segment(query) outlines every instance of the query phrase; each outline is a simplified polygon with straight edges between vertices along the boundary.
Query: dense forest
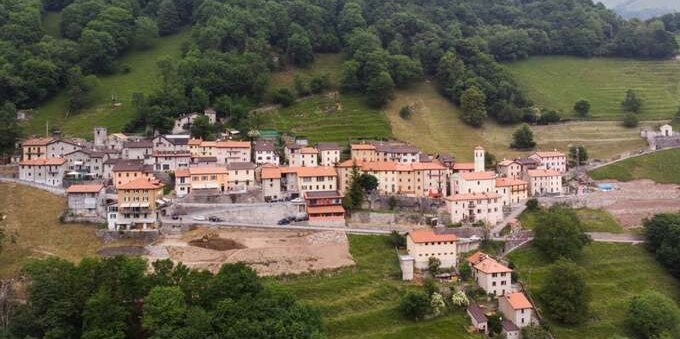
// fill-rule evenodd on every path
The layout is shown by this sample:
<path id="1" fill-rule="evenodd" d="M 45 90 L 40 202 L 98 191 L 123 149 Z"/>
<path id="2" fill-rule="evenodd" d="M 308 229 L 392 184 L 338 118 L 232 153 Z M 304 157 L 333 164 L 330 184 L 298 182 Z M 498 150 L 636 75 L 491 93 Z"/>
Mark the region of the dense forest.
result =
<path id="1" fill-rule="evenodd" d="M 463 119 L 470 124 L 479 126 L 487 114 L 505 124 L 525 119 L 532 104 L 498 62 L 522 59 L 532 55 L 616 56 L 642 58 L 665 58 L 674 55 L 678 48 L 672 31 L 677 30 L 677 18 L 670 16 L 651 21 L 625 20 L 603 6 L 586 0 L 224 0 L 42 0 L 0 0 L 0 102 L 8 102 L 20 108 L 34 107 L 65 86 L 71 92 L 70 109 L 77 110 L 86 107 L 92 75 L 124 71 L 118 68 L 115 58 L 131 48 L 145 48 L 155 36 L 175 33 L 183 26 L 193 26 L 191 42 L 185 46 L 181 60 L 160 60 L 160 86 L 155 93 L 135 94 L 133 101 L 138 114 L 126 129 L 133 132 L 147 126 L 163 130 L 171 126 L 170 117 L 213 104 L 221 114 L 229 115 L 233 127 L 245 127 L 248 109 L 260 103 L 267 88 L 269 73 L 290 65 L 305 66 L 314 60 L 314 52 L 344 52 L 347 58 L 343 66 L 342 90 L 364 92 L 370 105 L 381 106 L 391 99 L 392 91 L 424 77 L 437 78 L 442 94 L 463 108 Z M 61 40 L 46 35 L 41 24 L 41 12 L 62 10 Z"/>
<path id="2" fill-rule="evenodd" d="M 207 271 L 192 270 L 181 264 L 175 265 L 168 260 L 154 262 L 152 272 L 147 275 L 148 265 L 143 259 L 119 256 L 105 259 L 84 259 L 77 265 L 61 259 L 53 258 L 32 261 L 25 265 L 23 273 L 28 282 L 27 288 L 28 298 L 25 304 L 14 304 L 3 310 L 3 316 L 9 315 L 8 333 L 0 328 L 0 338 L 51 338 L 55 339 L 78 338 L 102 339 L 151 338 L 322 338 L 321 317 L 317 311 L 298 303 L 290 295 L 266 288 L 252 269 L 243 264 L 225 264 L 215 275 Z"/>

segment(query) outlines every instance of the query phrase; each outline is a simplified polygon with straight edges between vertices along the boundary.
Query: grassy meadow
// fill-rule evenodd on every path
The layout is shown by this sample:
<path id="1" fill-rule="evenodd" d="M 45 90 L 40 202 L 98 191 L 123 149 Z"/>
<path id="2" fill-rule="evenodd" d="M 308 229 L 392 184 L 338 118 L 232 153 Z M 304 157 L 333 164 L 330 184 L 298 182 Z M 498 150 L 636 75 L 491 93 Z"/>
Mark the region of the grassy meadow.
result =
<path id="1" fill-rule="evenodd" d="M 523 61 L 505 64 L 505 66 L 515 78 L 528 92 L 531 99 L 540 106 L 560 110 L 564 117 L 574 116 L 573 105 L 579 99 L 588 99 L 592 104 L 591 112 L 592 118 L 598 120 L 620 120 L 622 116 L 621 103 L 628 89 L 633 89 L 643 101 L 640 120 L 670 119 L 680 106 L 680 60 L 645 60 L 602 58 L 583 59 L 575 57 L 553 56 L 550 57 L 533 57 Z"/>
<path id="2" fill-rule="evenodd" d="M 315 54 L 315 59 L 311 64 L 304 67 L 294 67 L 292 66 L 287 69 L 277 72 L 271 74 L 269 83 L 270 89 L 275 89 L 285 87 L 294 91 L 294 79 L 296 75 L 300 77 L 308 82 L 313 77 L 328 74 L 333 88 L 338 88 L 341 75 L 344 56 L 340 53 L 324 53 L 320 54 Z"/>
<path id="3" fill-rule="evenodd" d="M 136 92 L 149 93 L 156 87 L 158 71 L 156 64 L 158 60 L 166 56 L 180 58 L 182 43 L 189 40 L 191 30 L 185 30 L 177 34 L 157 39 L 153 47 L 145 51 L 132 50 L 117 60 L 117 64 L 130 66 L 131 70 L 127 73 L 99 76 L 97 86 L 94 93 L 94 105 L 77 113 L 67 115 L 67 105 L 68 95 L 64 90 L 35 110 L 31 120 L 25 126 L 26 135 L 39 134 L 44 134 L 46 121 L 52 127 L 60 128 L 66 135 L 91 138 L 93 126 L 106 126 L 113 132 L 120 131 L 134 116 L 134 111 L 131 104 L 132 94 Z M 116 97 L 123 107 L 113 108 L 111 102 L 112 96 Z"/>
<path id="4" fill-rule="evenodd" d="M 623 229 L 609 212 L 599 209 L 580 208 L 575 210 L 577 215 L 584 226 L 587 232 L 599 232 L 622 233 Z M 520 215 L 519 220 L 523 228 L 528 229 L 535 229 L 537 213 L 526 210 Z"/>
<path id="5" fill-rule="evenodd" d="M 620 181 L 629 181 L 639 179 L 650 179 L 658 183 L 665 183 L 680 184 L 680 154 L 680 149 L 673 149 L 628 159 L 593 170 L 589 173 L 592 178 L 596 180 L 612 179 Z"/>
<path id="6" fill-rule="evenodd" d="M 415 144 L 425 151 L 433 153 L 442 152 L 452 153 L 457 159 L 468 161 L 472 159 L 472 149 L 477 145 L 482 145 L 495 155 L 498 159 L 509 158 L 522 154 L 509 148 L 512 138 L 512 134 L 518 126 L 501 126 L 488 119 L 482 128 L 473 128 L 464 124 L 459 117 L 460 109 L 443 97 L 437 91 L 433 82 L 423 82 L 414 85 L 407 89 L 397 91 L 394 100 L 383 110 L 389 120 L 394 137 Z M 639 129 L 628 129 L 621 126 L 619 122 L 611 121 L 579 122 L 579 121 L 546 126 L 531 126 L 539 149 L 548 150 L 555 148 L 565 151 L 570 144 L 581 144 L 586 146 L 592 159 L 598 158 L 605 159 L 624 152 L 643 148 L 646 144 L 639 136 Z M 400 107 L 413 104 L 415 111 L 408 120 L 399 116 Z M 657 122 L 641 122 L 640 127 L 654 127 Z"/>
<path id="7" fill-rule="evenodd" d="M 391 136 L 390 126 L 384 114 L 380 111 L 367 106 L 363 97 L 359 95 L 340 94 L 336 95 L 329 94 L 308 97 L 297 102 L 292 106 L 263 113 L 266 127 L 290 132 L 298 136 L 305 136 L 312 142 L 334 141 L 347 144 L 350 139 L 369 138 L 386 138 Z"/>
<path id="8" fill-rule="evenodd" d="M 655 261 L 654 257 L 641 246 L 625 244 L 601 243 L 593 243 L 584 248 L 584 255 L 577 263 L 587 271 L 586 280 L 591 292 L 590 313 L 588 321 L 577 326 L 563 326 L 549 321 L 550 327 L 556 339 L 580 339 L 584 338 L 605 339 L 616 335 L 634 338 L 625 325 L 625 319 L 628 303 L 631 298 L 649 289 L 665 294 L 675 300 L 680 302 L 680 282 L 672 277 L 666 270 Z M 511 253 L 510 257 L 519 273 L 519 277 L 528 287 L 531 294 L 535 296 L 545 278 L 548 264 L 540 253 L 531 247 Z"/>
<path id="9" fill-rule="evenodd" d="M 67 206 L 64 198 L 38 189 L 16 184 L 0 183 L 0 213 L 8 216 L 2 223 L 5 229 L 6 241 L 0 254 L 0 279 L 10 277 L 17 273 L 28 259 L 49 256 L 56 256 L 69 260 L 77 261 L 86 256 L 95 256 L 97 251 L 102 245 L 102 241 L 95 236 L 94 226 L 77 224 L 60 224 L 58 220 L 59 216 Z"/>
<path id="10" fill-rule="evenodd" d="M 430 320 L 415 322 L 402 318 L 397 309 L 400 297 L 406 290 L 422 288 L 400 280 L 401 275 L 394 249 L 386 236 L 349 235 L 350 251 L 356 263 L 356 267 L 341 269 L 336 272 L 319 273 L 289 277 L 272 278 L 268 283 L 272 287 L 290 292 L 300 300 L 320 309 L 323 315 L 325 328 L 329 338 L 480 338 L 466 332 L 465 328 L 470 324 L 466 314 L 460 311 Z"/>

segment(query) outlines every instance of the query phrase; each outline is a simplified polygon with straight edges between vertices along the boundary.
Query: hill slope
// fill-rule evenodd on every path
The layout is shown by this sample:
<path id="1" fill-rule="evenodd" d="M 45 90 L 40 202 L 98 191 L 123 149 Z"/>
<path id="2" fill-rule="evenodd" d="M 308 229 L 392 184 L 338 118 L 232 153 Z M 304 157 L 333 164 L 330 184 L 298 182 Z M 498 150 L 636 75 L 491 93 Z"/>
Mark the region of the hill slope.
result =
<path id="1" fill-rule="evenodd" d="M 566 116 L 573 116 L 573 106 L 576 101 L 583 98 L 590 100 L 592 118 L 599 120 L 620 120 L 622 116 L 621 103 L 628 89 L 634 89 L 643 101 L 642 111 L 639 116 L 641 120 L 670 119 L 680 106 L 680 60 L 647 61 L 627 59 L 601 58 L 586 59 L 571 57 L 533 57 L 520 62 L 505 64 L 505 66 L 528 92 L 530 97 L 537 105 L 560 110 Z"/>
<path id="2" fill-rule="evenodd" d="M 636 18 L 645 19 L 669 13 L 680 11 L 680 2 L 671 0 L 600 0 L 604 5 L 626 18 Z"/>

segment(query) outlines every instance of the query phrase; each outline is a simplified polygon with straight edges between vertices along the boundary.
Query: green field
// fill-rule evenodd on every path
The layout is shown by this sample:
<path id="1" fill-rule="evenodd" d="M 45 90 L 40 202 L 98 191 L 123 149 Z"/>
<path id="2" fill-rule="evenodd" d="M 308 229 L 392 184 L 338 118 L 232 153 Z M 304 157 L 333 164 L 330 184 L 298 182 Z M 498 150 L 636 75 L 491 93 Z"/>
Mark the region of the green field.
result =
<path id="1" fill-rule="evenodd" d="M 356 267 L 343 269 L 332 273 L 322 273 L 269 280 L 269 286 L 290 292 L 302 301 L 320 309 L 323 315 L 325 328 L 330 338 L 480 338 L 466 333 L 465 327 L 469 325 L 469 320 L 463 311 L 421 322 L 413 322 L 402 318 L 397 310 L 400 297 L 406 290 L 420 288 L 413 284 L 400 281 L 400 271 L 395 253 L 386 236 L 355 236 L 350 236 L 351 253 L 356 263 Z"/>
<path id="2" fill-rule="evenodd" d="M 156 64 L 158 60 L 166 56 L 179 58 L 182 43 L 188 40 L 191 34 L 189 30 L 185 30 L 180 33 L 158 39 L 153 48 L 145 51 L 132 50 L 118 60 L 117 64 L 128 64 L 131 68 L 130 73 L 100 76 L 94 95 L 95 99 L 95 104 L 81 112 L 67 116 L 67 94 L 64 90 L 38 108 L 26 126 L 25 133 L 29 135 L 34 134 L 44 134 L 46 122 L 49 122 L 49 126 L 59 128 L 67 135 L 90 138 L 92 137 L 92 128 L 96 126 L 104 126 L 109 128 L 111 132 L 119 132 L 134 116 L 134 111 L 131 105 L 132 94 L 136 92 L 149 93 L 156 87 L 158 70 Z M 123 107 L 113 108 L 111 104 L 112 96 L 117 97 Z"/>
<path id="3" fill-rule="evenodd" d="M 673 149 L 624 160 L 589 172 L 590 176 L 596 180 L 612 179 L 622 181 L 628 181 L 638 179 L 650 179 L 658 183 L 667 183 L 680 184 L 680 149 Z"/>
<path id="4" fill-rule="evenodd" d="M 555 338 L 564 339 L 581 339 L 585 338 L 600 339 L 610 338 L 615 335 L 635 337 L 627 332 L 624 322 L 628 301 L 633 297 L 649 289 L 665 294 L 677 301 L 680 301 L 680 283 L 664 270 L 643 247 L 624 244 L 593 243 L 585 248 L 583 258 L 577 263 L 587 271 L 587 282 L 592 294 L 590 305 L 590 316 L 587 322 L 578 326 L 568 327 L 550 323 Z M 519 272 L 520 280 L 526 283 L 532 296 L 539 289 L 547 271 L 547 264 L 534 248 L 526 248 L 509 255 Z"/>
<path id="5" fill-rule="evenodd" d="M 325 53 L 321 54 L 315 54 L 315 61 L 305 67 L 291 67 L 285 70 L 271 74 L 269 85 L 271 89 L 286 87 L 294 91 L 294 79 L 296 75 L 300 77 L 308 82 L 313 77 L 328 74 L 333 88 L 337 88 L 340 80 L 344 56 L 339 53 Z"/>
<path id="6" fill-rule="evenodd" d="M 511 158 L 525 153 L 509 149 L 513 133 L 517 126 L 501 126 L 488 119 L 482 128 L 473 128 L 463 123 L 459 117 L 459 109 L 437 92 L 433 82 L 421 82 L 406 89 L 397 91 L 395 99 L 383 110 L 389 119 L 394 138 L 415 144 L 425 151 L 433 153 L 442 152 L 452 153 L 459 160 L 468 161 L 472 159 L 472 149 L 477 145 L 482 145 L 500 159 L 504 157 Z M 569 144 L 581 144 L 587 147 L 591 159 L 605 159 L 626 152 L 643 148 L 646 144 L 639 136 L 639 130 L 623 128 L 619 122 L 607 121 L 583 122 L 579 121 L 545 126 L 531 126 L 539 149 L 548 150 L 557 149 L 567 151 Z M 406 105 L 412 105 L 415 109 L 410 118 L 405 120 L 399 116 L 399 109 Z M 657 122 L 640 122 L 641 127 L 655 127 Z"/>
<path id="7" fill-rule="evenodd" d="M 577 215 L 585 228 L 585 231 L 590 232 L 600 232 L 621 233 L 624 231 L 618 223 L 609 212 L 599 209 L 580 208 L 575 210 Z M 536 222 L 536 212 L 525 211 L 520 215 L 519 219 L 523 228 L 530 229 L 534 229 Z"/>
<path id="8" fill-rule="evenodd" d="M 616 120 L 621 118 L 622 113 L 620 104 L 629 88 L 635 90 L 643 101 L 642 110 L 640 116 L 640 120 L 670 119 L 677 110 L 680 103 L 680 61 L 673 60 L 649 61 L 628 59 L 598 58 L 587 59 L 562 56 L 558 57 L 533 57 L 523 61 L 506 64 L 505 66 L 528 92 L 531 99 L 540 106 L 560 110 L 565 117 L 573 116 L 572 108 L 576 101 L 583 98 L 591 101 L 591 115 L 595 120 Z"/>
<path id="9" fill-rule="evenodd" d="M 266 127 L 287 131 L 299 136 L 305 136 L 313 142 L 333 141 L 343 143 L 347 143 L 349 139 L 368 138 L 388 138 L 391 134 L 389 123 L 384 114 L 378 110 L 372 109 L 367 106 L 363 97 L 358 95 L 337 94 L 339 95 L 322 95 L 309 97 L 297 102 L 292 106 L 262 113 L 265 117 Z"/>
<path id="10" fill-rule="evenodd" d="M 55 12 L 51 11 L 43 13 L 42 24 L 44 29 L 47 34 L 53 37 L 57 38 L 61 37 L 60 27 L 61 19 L 61 12 Z"/>

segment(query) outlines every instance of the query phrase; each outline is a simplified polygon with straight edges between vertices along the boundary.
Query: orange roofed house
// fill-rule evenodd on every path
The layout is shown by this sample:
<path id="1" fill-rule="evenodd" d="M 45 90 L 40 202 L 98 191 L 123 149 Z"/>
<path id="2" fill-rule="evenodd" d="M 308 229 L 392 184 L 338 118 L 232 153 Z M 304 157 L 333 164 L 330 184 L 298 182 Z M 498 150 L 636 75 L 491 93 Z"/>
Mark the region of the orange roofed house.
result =
<path id="1" fill-rule="evenodd" d="M 209 166 L 205 167 L 194 167 L 176 170 L 175 174 L 176 182 L 175 189 L 177 197 L 183 197 L 192 192 L 201 192 L 205 194 L 223 194 L 227 189 L 228 180 L 227 175 L 227 169 L 223 167 Z"/>
<path id="2" fill-rule="evenodd" d="M 479 287 L 488 293 L 497 296 L 501 296 L 511 292 L 511 277 L 512 269 L 500 263 L 488 255 L 482 252 L 477 252 L 466 259 L 466 260 L 472 269 L 472 275 Z"/>
<path id="3" fill-rule="evenodd" d="M 437 233 L 433 230 L 429 229 L 421 229 L 409 232 L 407 236 L 407 248 L 408 254 L 414 258 L 415 262 L 415 267 L 419 269 L 428 269 L 429 257 L 434 257 L 440 260 L 442 268 L 452 268 L 456 266 L 457 260 L 457 243 L 458 239 L 454 234 L 444 233 Z"/>
<path id="4" fill-rule="evenodd" d="M 306 205 L 306 210 L 310 223 L 328 223 L 344 225 L 344 220 L 345 212 L 342 206 L 342 200 L 343 196 L 337 191 L 312 191 L 304 193 L 304 197 Z"/>
<path id="5" fill-rule="evenodd" d="M 109 228 L 120 230 L 142 230 L 153 229 L 158 225 L 159 217 L 159 209 L 165 203 L 162 201 L 164 185 L 155 179 L 138 178 L 117 187 L 117 195 L 118 203 L 116 213 L 109 213 Z"/>
<path id="6" fill-rule="evenodd" d="M 334 168 L 330 167 L 263 167 L 260 176 L 263 194 L 265 201 L 281 200 L 291 198 L 304 197 L 304 193 L 310 192 L 329 191 L 334 191 L 338 190 L 337 179 L 338 175 Z"/>
<path id="7" fill-rule="evenodd" d="M 64 158 L 35 158 L 30 160 L 22 160 L 19 164 L 19 178 L 22 180 L 55 187 L 61 187 L 63 184 L 63 179 L 66 167 Z"/>
<path id="8" fill-rule="evenodd" d="M 534 322 L 533 317 L 533 307 L 531 303 L 523 292 L 512 292 L 504 295 L 498 298 L 499 309 L 503 315 L 505 319 L 512 321 L 517 327 L 522 328 L 530 325 Z"/>
<path id="9" fill-rule="evenodd" d="M 105 218 L 106 208 L 106 194 L 105 187 L 101 184 L 80 184 L 76 185 L 72 185 L 66 190 L 69 210 L 69 214 L 76 216 L 103 218 Z"/>
<path id="10" fill-rule="evenodd" d="M 553 195 L 562 194 L 562 175 L 558 171 L 551 169 L 536 169 L 534 170 L 528 170 L 527 175 L 529 186 L 529 194 L 532 196 Z"/>

